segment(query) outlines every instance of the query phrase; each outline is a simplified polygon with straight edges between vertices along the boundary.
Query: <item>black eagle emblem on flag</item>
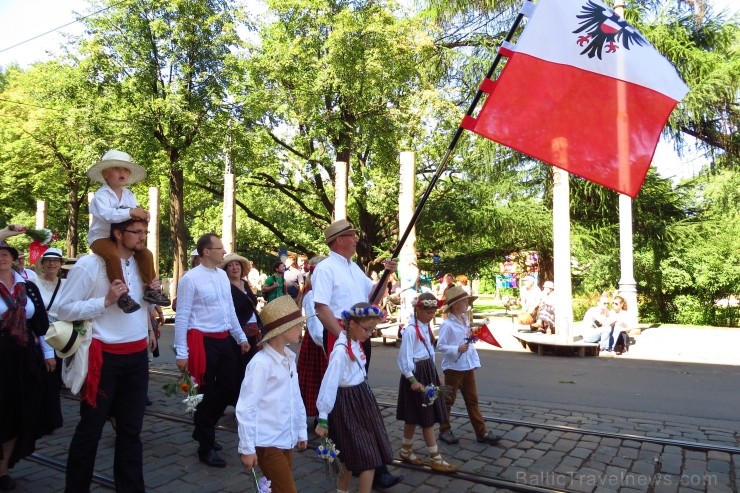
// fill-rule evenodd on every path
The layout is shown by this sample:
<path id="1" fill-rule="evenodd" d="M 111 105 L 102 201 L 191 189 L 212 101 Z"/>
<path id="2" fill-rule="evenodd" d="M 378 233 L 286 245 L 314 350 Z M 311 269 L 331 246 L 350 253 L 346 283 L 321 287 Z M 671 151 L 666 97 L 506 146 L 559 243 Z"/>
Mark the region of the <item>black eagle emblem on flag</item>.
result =
<path id="1" fill-rule="evenodd" d="M 618 49 L 620 44 L 626 49 L 630 50 L 630 42 L 640 46 L 648 43 L 637 30 L 626 21 L 618 16 L 614 11 L 604 6 L 589 1 L 587 5 L 582 7 L 581 14 L 576 16 L 580 21 L 580 27 L 572 33 L 577 34 L 582 33 L 577 40 L 578 46 L 587 46 L 580 54 L 587 54 L 589 58 L 597 57 L 602 60 L 602 51 L 606 46 L 606 53 L 615 53 Z"/>

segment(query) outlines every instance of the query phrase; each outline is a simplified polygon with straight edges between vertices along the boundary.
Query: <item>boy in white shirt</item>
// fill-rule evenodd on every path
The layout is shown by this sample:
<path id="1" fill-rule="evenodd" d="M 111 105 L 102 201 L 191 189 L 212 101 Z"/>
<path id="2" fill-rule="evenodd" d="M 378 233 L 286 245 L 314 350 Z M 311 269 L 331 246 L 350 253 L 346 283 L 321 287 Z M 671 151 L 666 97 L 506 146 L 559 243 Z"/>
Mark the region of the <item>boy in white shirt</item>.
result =
<path id="1" fill-rule="evenodd" d="M 104 185 L 95 192 L 89 208 L 92 219 L 88 234 L 88 243 L 92 251 L 104 259 L 108 278 L 111 283 L 117 279 L 126 283 L 115 244 L 111 237 L 111 223 L 120 223 L 133 218 L 149 222 L 150 217 L 149 212 L 140 207 L 134 195 L 126 186 L 137 182 L 147 177 L 143 167 L 133 162 L 131 156 L 118 150 L 110 150 L 101 159 L 87 171 L 87 177 Z M 140 274 L 145 286 L 144 301 L 161 306 L 170 306 L 170 300 L 161 292 L 150 287 L 151 283 L 157 278 L 151 251 L 145 248 L 134 255 L 139 266 Z M 127 293 L 120 297 L 117 303 L 124 313 L 133 313 L 141 306 Z"/>
<path id="2" fill-rule="evenodd" d="M 297 344 L 300 337 L 302 325 L 306 318 L 290 296 L 282 296 L 268 303 L 259 314 L 266 331 L 261 343 L 263 349 L 256 354 L 247 366 L 236 408 L 239 439 L 238 451 L 243 464 L 248 470 L 258 465 L 263 473 L 272 483 L 272 490 L 283 493 L 298 493 L 292 474 L 292 449 L 297 445 L 298 450 L 306 450 L 307 444 L 306 411 L 301 397 L 296 366 L 296 354 L 287 348 L 287 344 Z"/>

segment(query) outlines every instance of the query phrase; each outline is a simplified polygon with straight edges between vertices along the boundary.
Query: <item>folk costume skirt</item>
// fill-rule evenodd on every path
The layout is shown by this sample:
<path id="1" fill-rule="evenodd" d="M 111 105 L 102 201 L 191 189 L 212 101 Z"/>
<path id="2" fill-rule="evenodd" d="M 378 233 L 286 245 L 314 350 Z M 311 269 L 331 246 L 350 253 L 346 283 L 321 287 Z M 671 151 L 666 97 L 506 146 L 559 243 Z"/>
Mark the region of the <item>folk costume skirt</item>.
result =
<path id="1" fill-rule="evenodd" d="M 377 402 L 368 384 L 364 382 L 358 385 L 349 387 L 339 387 L 334 408 L 329 415 L 329 436 L 335 443 L 340 452 L 339 458 L 348 471 L 359 472 L 379 467 L 392 461 L 392 451 Z"/>
<path id="2" fill-rule="evenodd" d="M 316 403 L 322 379 L 328 365 L 328 361 L 321 346 L 316 345 L 306 329 L 303 338 L 297 364 L 298 378 L 302 399 L 306 409 L 306 416 L 318 416 L 318 412 Z"/>
<path id="3" fill-rule="evenodd" d="M 430 405 L 424 397 L 424 392 L 414 392 L 408 380 L 401 374 L 399 385 L 396 418 L 408 424 L 419 425 L 423 428 L 430 427 L 437 423 L 445 423 L 449 421 L 443 396 L 438 396 Z M 425 386 L 432 384 L 440 387 L 440 382 L 431 357 L 415 363 L 414 375 L 418 382 Z"/>

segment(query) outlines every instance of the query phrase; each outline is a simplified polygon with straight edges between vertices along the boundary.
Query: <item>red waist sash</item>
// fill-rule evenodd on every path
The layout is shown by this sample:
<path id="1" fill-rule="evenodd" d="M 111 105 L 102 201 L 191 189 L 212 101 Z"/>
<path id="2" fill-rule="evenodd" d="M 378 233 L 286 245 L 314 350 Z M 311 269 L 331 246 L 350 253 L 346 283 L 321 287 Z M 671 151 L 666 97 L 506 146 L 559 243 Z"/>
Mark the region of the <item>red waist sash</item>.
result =
<path id="1" fill-rule="evenodd" d="M 93 337 L 90 345 L 88 359 L 88 371 L 81 399 L 92 407 L 96 408 L 98 394 L 103 361 L 103 352 L 121 355 L 138 353 L 147 349 L 147 338 L 136 341 L 116 344 L 105 343 Z"/>

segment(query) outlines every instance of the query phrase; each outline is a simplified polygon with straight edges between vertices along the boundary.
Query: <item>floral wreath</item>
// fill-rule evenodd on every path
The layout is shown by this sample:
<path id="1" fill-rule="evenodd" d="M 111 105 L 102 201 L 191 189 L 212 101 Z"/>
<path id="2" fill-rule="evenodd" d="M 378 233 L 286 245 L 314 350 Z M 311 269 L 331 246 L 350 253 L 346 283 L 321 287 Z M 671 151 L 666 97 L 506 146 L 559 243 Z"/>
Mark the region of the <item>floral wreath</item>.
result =
<path id="1" fill-rule="evenodd" d="M 341 312 L 342 321 L 346 328 L 350 319 L 365 318 L 378 318 L 382 321 L 386 316 L 386 312 L 382 309 L 374 305 L 361 307 L 354 307 L 348 310 L 345 310 Z"/>
<path id="2" fill-rule="evenodd" d="M 418 298 L 413 299 L 413 306 L 421 308 L 439 308 L 444 305 L 444 300 L 430 299 L 425 299 L 421 300 Z"/>

